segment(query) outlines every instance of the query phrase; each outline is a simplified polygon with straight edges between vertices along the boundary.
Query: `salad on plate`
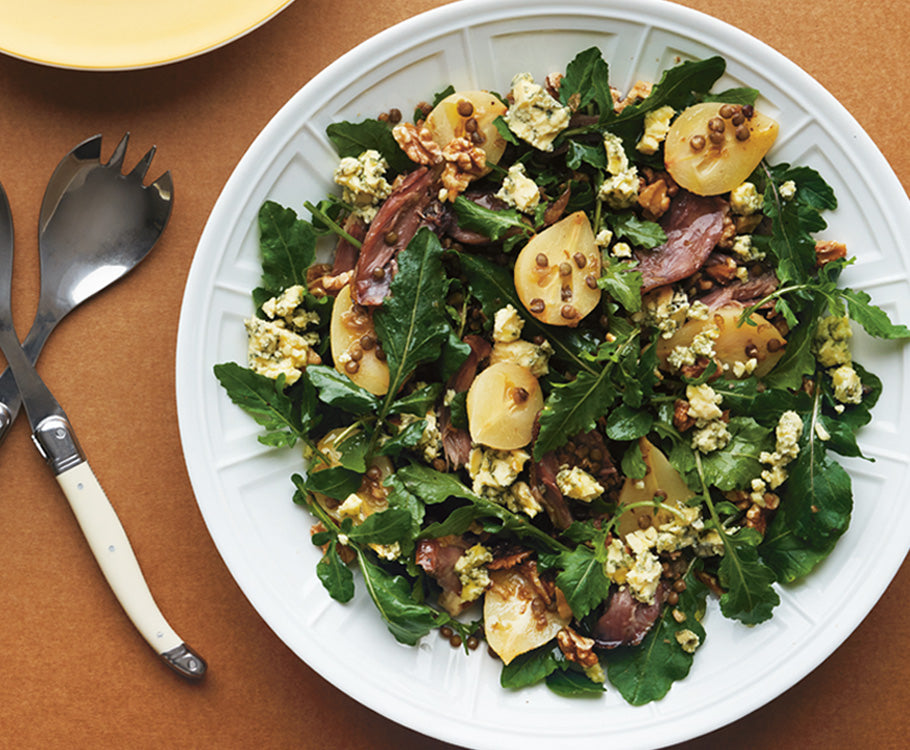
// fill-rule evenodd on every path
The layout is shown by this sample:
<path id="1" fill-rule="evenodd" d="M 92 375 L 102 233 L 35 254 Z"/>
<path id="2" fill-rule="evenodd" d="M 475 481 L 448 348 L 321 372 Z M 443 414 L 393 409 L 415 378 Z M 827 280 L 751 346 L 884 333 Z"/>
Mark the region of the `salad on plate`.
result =
<path id="1" fill-rule="evenodd" d="M 760 92 L 751 88 L 714 90 L 726 67 L 722 57 L 686 61 L 622 92 L 610 85 L 608 62 L 592 47 L 540 81 L 519 71 L 505 92 L 445 89 L 407 115 L 395 108 L 364 121 L 332 123 L 326 133 L 338 152 L 337 193 L 304 204 L 310 219 L 268 200 L 259 211 L 262 278 L 252 295 L 256 313 L 247 320 L 248 362 L 218 364 L 214 372 L 232 400 L 262 425 L 261 442 L 282 449 L 302 446 L 301 473 L 293 475 L 293 499 L 314 516 L 311 538 L 323 554 L 315 569 L 329 596 L 344 603 L 362 588 L 395 639 L 412 646 L 436 629 L 458 649 L 485 648 L 502 662 L 501 685 L 512 690 L 543 682 L 560 696 L 592 695 L 611 685 L 632 705 L 658 700 L 685 675 L 707 634 L 701 622 L 710 596 L 726 617 L 754 626 L 770 618 L 780 598 L 775 586 L 801 580 L 826 558 L 851 521 L 852 483 L 837 456 L 863 457 L 855 433 L 870 420 L 882 383 L 850 353 L 854 324 L 878 339 L 910 338 L 910 329 L 890 321 L 864 291 L 838 285 L 851 256 L 843 242 L 817 239 L 837 201 L 832 189 L 812 166 L 771 162 L 767 157 L 783 124 L 762 111 Z"/>

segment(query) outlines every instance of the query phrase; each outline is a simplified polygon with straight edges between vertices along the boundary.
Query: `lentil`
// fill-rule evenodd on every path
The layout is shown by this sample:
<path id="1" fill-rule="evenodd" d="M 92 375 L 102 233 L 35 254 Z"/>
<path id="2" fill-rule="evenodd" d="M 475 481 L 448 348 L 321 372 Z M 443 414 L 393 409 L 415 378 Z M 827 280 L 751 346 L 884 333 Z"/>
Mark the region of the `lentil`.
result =
<path id="1" fill-rule="evenodd" d="M 722 119 L 718 117 L 714 117 L 709 120 L 707 124 L 708 128 L 713 132 L 722 133 L 725 129 L 725 124 Z"/>
<path id="2" fill-rule="evenodd" d="M 700 135 L 695 135 L 690 138 L 689 145 L 690 143 L 690 148 L 694 151 L 700 151 L 704 148 L 706 144 L 706 140 L 704 136 Z"/>

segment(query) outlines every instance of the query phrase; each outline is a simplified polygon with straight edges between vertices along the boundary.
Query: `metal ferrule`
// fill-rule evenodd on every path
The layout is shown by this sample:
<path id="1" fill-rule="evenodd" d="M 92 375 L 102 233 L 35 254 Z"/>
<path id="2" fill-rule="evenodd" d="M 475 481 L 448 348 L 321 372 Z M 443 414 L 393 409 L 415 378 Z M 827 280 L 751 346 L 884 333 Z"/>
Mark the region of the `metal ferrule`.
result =
<path id="1" fill-rule="evenodd" d="M 0 400 L 0 440 L 1 440 L 13 422 L 12 414 L 7 406 Z"/>
<path id="2" fill-rule="evenodd" d="M 160 654 L 161 658 L 173 669 L 182 675 L 192 680 L 197 680 L 202 679 L 207 670 L 207 664 L 196 652 L 185 643 L 181 643 L 179 646 Z"/>
<path id="3" fill-rule="evenodd" d="M 85 458 L 67 419 L 58 415 L 51 415 L 40 421 L 31 437 L 56 476 L 83 462 Z"/>

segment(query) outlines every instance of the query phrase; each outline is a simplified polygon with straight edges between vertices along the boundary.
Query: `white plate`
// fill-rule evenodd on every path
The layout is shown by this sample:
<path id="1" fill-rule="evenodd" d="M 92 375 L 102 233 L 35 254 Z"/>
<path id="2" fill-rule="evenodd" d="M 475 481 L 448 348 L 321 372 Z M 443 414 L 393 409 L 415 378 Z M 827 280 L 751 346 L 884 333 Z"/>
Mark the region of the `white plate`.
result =
<path id="1" fill-rule="evenodd" d="M 108 0 L 0 0 L 0 52 L 38 63 L 58 67 L 93 70 L 124 70 L 162 65 L 208 52 L 248 33 L 267 21 L 290 4 L 293 0 L 118 0 L 114 3 Z"/>
<path id="2" fill-rule="evenodd" d="M 543 688 L 508 693 L 498 686 L 499 666 L 482 648 L 468 656 L 432 636 L 415 649 L 398 645 L 387 632 L 362 590 L 348 606 L 330 600 L 313 573 L 319 554 L 309 541 L 310 516 L 291 502 L 290 474 L 301 469 L 298 451 L 267 450 L 256 441 L 257 426 L 227 399 L 211 373 L 216 362 L 244 361 L 246 345 L 242 319 L 254 313 L 249 293 L 260 277 L 255 215 L 266 198 L 299 208 L 329 191 L 337 157 L 323 133 L 330 122 L 371 116 L 395 106 L 406 112 L 444 87 L 507 89 L 513 73 L 528 70 L 538 77 L 563 69 L 576 52 L 597 43 L 610 63 L 612 83 L 625 90 L 639 78 L 652 79 L 679 60 L 722 54 L 729 66 L 717 89 L 748 84 L 762 91 L 761 107 L 783 125 L 771 160 L 813 165 L 833 185 L 841 203 L 823 236 L 844 240 L 859 260 L 845 274 L 847 284 L 867 289 L 895 320 L 910 321 L 910 284 L 907 270 L 910 205 L 893 171 L 854 119 L 807 74 L 763 43 L 710 17 L 659 0 L 548 2 L 544 0 L 481 0 L 445 6 L 385 31 L 338 60 L 298 92 L 261 133 L 237 167 L 215 207 L 203 235 L 187 283 L 177 345 L 177 395 L 181 434 L 189 473 L 207 525 L 233 576 L 261 616 L 293 651 L 333 684 L 383 715 L 431 736 L 469 746 L 544 748 L 598 738 L 624 748 L 663 746 L 702 734 L 737 719 L 779 695 L 819 664 L 850 634 L 879 598 L 910 547 L 907 440 L 910 406 L 902 391 L 910 350 L 856 335 L 856 358 L 883 378 L 885 391 L 872 424 L 862 431 L 861 446 L 876 462 L 845 461 L 856 488 L 853 524 L 831 556 L 805 583 L 784 590 L 773 620 L 752 629 L 724 619 L 712 605 L 704 623 L 708 634 L 688 678 L 676 684 L 665 699 L 642 708 L 629 707 L 612 688 L 599 700 L 562 700 Z"/>

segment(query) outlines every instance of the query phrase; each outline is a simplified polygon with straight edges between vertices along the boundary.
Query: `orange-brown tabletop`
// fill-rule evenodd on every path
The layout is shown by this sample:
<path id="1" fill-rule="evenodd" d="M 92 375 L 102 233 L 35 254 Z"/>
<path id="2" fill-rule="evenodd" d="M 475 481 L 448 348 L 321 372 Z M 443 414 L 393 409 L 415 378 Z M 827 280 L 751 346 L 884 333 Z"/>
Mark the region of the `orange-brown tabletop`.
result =
<path id="1" fill-rule="evenodd" d="M 297 658 L 258 616 L 230 575 L 203 523 L 183 461 L 175 398 L 175 345 L 183 289 L 204 224 L 232 170 L 254 138 L 286 100 L 325 66 L 370 36 L 418 13 L 446 3 L 435 0 L 388 0 L 382 4 L 343 0 L 300 0 L 241 39 L 201 56 L 156 68 L 115 73 L 62 70 L 0 55 L 0 177 L 15 215 L 16 243 L 12 302 L 16 326 L 23 335 L 36 310 L 39 282 L 36 226 L 45 185 L 60 157 L 80 141 L 103 132 L 105 156 L 125 131 L 131 132 L 128 165 L 156 144 L 152 176 L 170 169 L 175 183 L 174 213 L 158 247 L 137 270 L 62 322 L 43 353 L 39 369 L 68 413 L 97 474 L 126 527 L 156 600 L 179 633 L 208 659 L 209 673 L 199 685 L 184 681 L 159 663 L 125 616 L 101 575 L 66 502 L 30 439 L 27 420 L 19 418 L 0 449 L 0 643 L 0 746 L 13 748 L 114 747 L 435 748 L 448 746 L 390 721 L 346 696 Z M 910 627 L 904 602 L 910 595 L 910 570 L 904 565 L 872 612 L 833 655 L 790 690 L 751 714 L 683 747 L 905 747 L 910 724 Z M 711 14 L 756 36 L 808 71 L 840 101 L 870 134 L 907 189 L 910 179 L 905 122 L 910 24 L 903 0 L 817 0 L 750 3 L 686 0 L 679 4 Z"/>

